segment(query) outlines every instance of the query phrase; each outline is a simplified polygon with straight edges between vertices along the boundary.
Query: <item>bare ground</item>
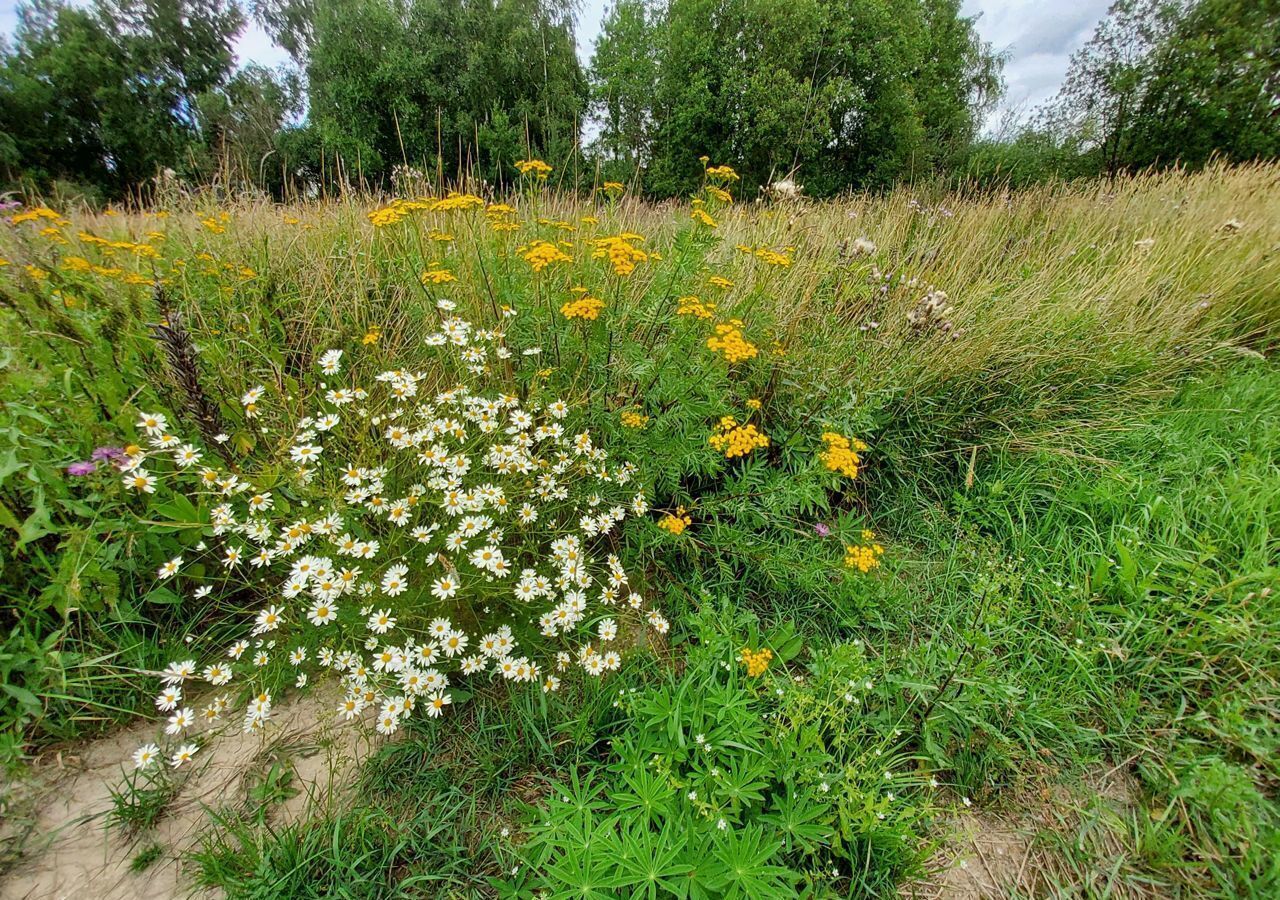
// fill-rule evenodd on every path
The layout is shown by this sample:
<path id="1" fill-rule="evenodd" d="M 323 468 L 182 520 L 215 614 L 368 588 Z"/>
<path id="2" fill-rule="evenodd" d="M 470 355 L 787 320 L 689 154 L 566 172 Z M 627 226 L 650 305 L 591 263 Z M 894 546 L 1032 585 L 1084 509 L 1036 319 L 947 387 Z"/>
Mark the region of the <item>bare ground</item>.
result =
<path id="1" fill-rule="evenodd" d="M 944 836 L 929 865 L 932 874 L 920 881 L 904 885 L 899 895 L 914 900 L 987 900 L 991 898 L 1028 898 L 1082 896 L 1145 897 L 1151 895 L 1134 887 L 1135 882 L 1115 877 L 1128 871 L 1127 850 L 1119 839 L 1119 823 L 1139 810 L 1137 784 L 1124 768 L 1097 768 L 1089 771 L 1079 783 L 1042 788 L 1003 803 L 999 809 L 966 808 L 958 801 L 952 815 L 938 825 Z M 1063 849 L 1078 843 L 1094 861 L 1082 871 Z"/>
<path id="2" fill-rule="evenodd" d="M 17 860 L 0 874 L 0 898 L 8 900 L 162 900 L 190 896 L 216 896 L 193 887 L 189 871 L 184 871 L 182 855 L 199 845 L 200 834 L 210 823 L 207 811 L 244 806 L 248 779 L 278 761 L 287 761 L 293 772 L 291 784 L 299 792 L 272 811 L 272 822 L 291 822 L 315 808 L 336 800 L 375 745 L 365 729 L 339 725 L 334 719 L 335 698 L 322 691 L 278 705 L 266 735 L 245 735 L 233 727 L 207 741 L 155 828 L 135 838 L 105 826 L 112 803 L 111 790 L 120 788 L 134 749 L 156 737 L 156 723 L 145 722 L 74 749 L 45 754 L 21 783 L 9 784 L 0 796 L 6 795 L 0 849 L 6 842 Z M 163 855 L 141 873 L 131 872 L 130 863 L 140 848 L 158 845 Z"/>

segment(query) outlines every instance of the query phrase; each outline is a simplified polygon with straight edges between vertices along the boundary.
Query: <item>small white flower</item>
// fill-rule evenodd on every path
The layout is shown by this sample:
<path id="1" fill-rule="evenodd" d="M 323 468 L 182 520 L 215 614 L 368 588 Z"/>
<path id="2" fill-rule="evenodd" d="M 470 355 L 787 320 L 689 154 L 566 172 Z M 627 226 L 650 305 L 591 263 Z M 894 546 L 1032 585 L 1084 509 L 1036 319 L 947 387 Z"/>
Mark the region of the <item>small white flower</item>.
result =
<path id="1" fill-rule="evenodd" d="M 180 555 L 161 565 L 158 571 L 158 577 L 163 580 L 170 578 L 178 572 L 183 563 L 183 559 Z"/>
<path id="2" fill-rule="evenodd" d="M 139 748 L 133 755 L 133 759 L 136 769 L 143 770 L 149 768 L 159 756 L 159 749 L 156 744 L 150 743 Z"/>

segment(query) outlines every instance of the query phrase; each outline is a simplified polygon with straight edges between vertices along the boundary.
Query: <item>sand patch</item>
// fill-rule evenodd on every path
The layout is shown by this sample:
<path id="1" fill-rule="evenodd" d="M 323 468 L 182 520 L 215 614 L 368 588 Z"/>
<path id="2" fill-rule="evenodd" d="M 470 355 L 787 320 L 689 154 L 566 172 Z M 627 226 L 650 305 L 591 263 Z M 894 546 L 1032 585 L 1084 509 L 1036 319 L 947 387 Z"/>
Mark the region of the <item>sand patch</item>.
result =
<path id="1" fill-rule="evenodd" d="M 121 786 L 135 748 L 156 738 L 155 722 L 140 723 L 95 741 L 43 755 L 22 782 L 7 786 L 5 839 L 17 858 L 0 877 L 0 898 L 7 900 L 169 900 L 176 897 L 217 895 L 194 888 L 181 858 L 198 844 L 201 832 L 211 824 L 206 810 L 245 808 L 248 787 L 260 780 L 273 764 L 291 768 L 290 785 L 298 792 L 271 810 L 271 822 L 285 824 L 336 801 L 377 743 L 366 729 L 336 722 L 336 694 L 320 690 L 278 704 L 265 735 L 244 735 L 235 724 L 208 740 L 156 826 L 135 838 L 105 826 L 112 804 L 111 790 Z M 158 845 L 162 855 L 141 873 L 130 871 L 130 862 L 142 848 Z"/>
<path id="2" fill-rule="evenodd" d="M 1155 896 L 1136 892 L 1132 884 L 1113 878 L 1123 866 L 1126 851 L 1119 837 L 1118 822 L 1138 809 L 1136 781 L 1122 768 L 1090 770 L 1078 783 L 1048 787 L 1002 804 L 999 809 L 966 808 L 958 802 L 955 811 L 938 825 L 945 837 L 929 864 L 929 877 L 903 886 L 899 896 L 926 900 L 983 900 L 1005 898 L 1109 895 L 1115 897 Z M 1096 861 L 1089 872 L 1078 871 L 1061 851 L 1063 841 L 1080 843 Z"/>

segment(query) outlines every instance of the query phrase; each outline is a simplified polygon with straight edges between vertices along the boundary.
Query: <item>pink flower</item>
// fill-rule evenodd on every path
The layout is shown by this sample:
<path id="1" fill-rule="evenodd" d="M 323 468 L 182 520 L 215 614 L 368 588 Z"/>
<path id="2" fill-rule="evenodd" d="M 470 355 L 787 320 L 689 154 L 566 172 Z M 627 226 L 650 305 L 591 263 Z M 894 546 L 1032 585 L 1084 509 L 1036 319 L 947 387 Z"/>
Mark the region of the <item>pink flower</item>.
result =
<path id="1" fill-rule="evenodd" d="M 68 475 L 75 476 L 86 476 L 91 474 L 96 471 L 97 467 L 96 463 L 91 461 L 81 461 L 73 463 L 67 467 L 66 471 Z"/>
<path id="2" fill-rule="evenodd" d="M 824 523 L 817 523 L 814 527 L 815 532 L 821 537 L 826 537 L 830 535 L 831 531 L 830 527 Z"/>

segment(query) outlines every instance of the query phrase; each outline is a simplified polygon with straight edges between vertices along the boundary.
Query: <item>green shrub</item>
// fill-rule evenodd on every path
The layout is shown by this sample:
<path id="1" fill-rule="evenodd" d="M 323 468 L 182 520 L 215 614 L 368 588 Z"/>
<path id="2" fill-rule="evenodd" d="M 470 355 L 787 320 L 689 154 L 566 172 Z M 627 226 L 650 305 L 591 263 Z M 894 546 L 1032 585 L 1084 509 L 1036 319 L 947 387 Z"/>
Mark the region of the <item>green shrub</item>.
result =
<path id="1" fill-rule="evenodd" d="M 919 870 L 929 806 L 927 793 L 891 713 L 879 701 L 867 674 L 873 670 L 859 645 L 849 644 L 806 654 L 792 629 L 761 633 L 754 618 L 722 606 L 699 614 L 692 622 L 683 671 L 655 687 L 620 692 L 619 703 L 627 714 L 606 766 L 549 786 L 544 801 L 531 810 L 523 841 L 514 848 L 523 866 L 503 887 L 514 895 L 611 896 L 775 897 L 825 891 L 890 893 L 898 878 Z M 766 648 L 772 655 L 763 671 L 753 676 L 742 657 Z"/>

